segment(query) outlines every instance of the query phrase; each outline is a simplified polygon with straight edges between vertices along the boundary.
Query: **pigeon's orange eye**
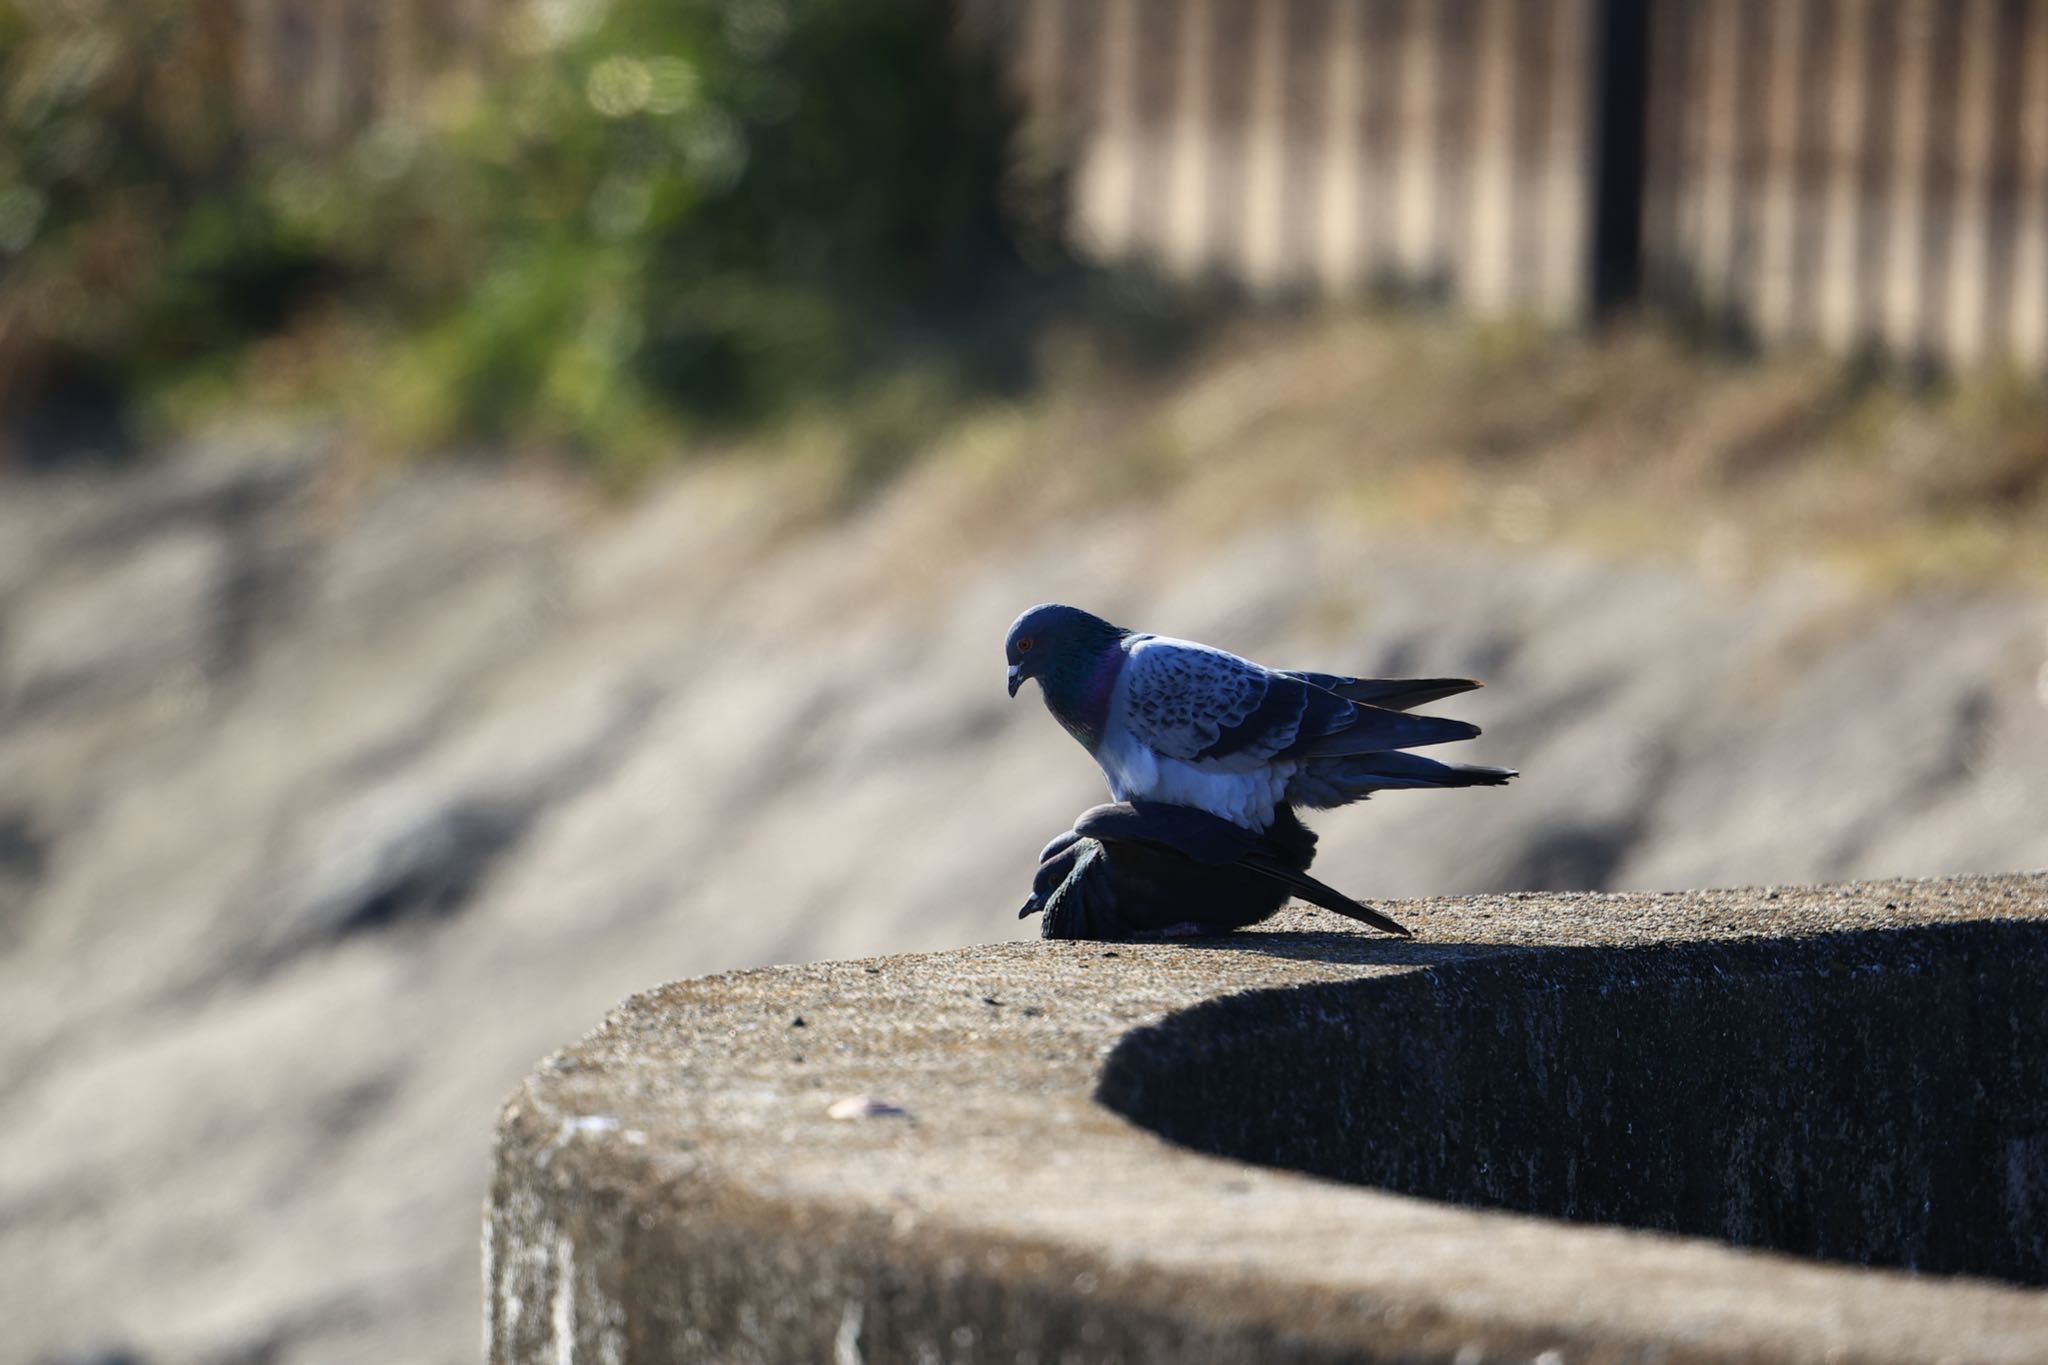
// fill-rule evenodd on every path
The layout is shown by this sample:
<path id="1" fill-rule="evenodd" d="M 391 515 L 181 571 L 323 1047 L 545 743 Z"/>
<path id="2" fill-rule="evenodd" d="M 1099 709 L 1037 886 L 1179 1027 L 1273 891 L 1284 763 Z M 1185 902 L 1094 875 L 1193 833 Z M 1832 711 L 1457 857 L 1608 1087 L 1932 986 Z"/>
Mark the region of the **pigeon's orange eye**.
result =
<path id="1" fill-rule="evenodd" d="M 1017 648 L 1020 653 L 1026 653 L 1030 651 L 1033 643 L 1031 639 L 1027 638 L 1017 642 Z"/>

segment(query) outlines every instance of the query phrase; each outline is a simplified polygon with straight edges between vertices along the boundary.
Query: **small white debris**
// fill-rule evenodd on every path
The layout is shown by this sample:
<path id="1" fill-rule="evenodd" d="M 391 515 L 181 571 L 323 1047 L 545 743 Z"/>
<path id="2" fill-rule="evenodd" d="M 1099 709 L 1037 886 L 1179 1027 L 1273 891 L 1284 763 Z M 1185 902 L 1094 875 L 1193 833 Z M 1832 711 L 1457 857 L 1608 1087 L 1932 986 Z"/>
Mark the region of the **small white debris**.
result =
<path id="1" fill-rule="evenodd" d="M 536 1165 L 546 1169 L 554 1156 L 575 1138 L 581 1135 L 610 1133 L 620 1130 L 621 1124 L 617 1118 L 609 1115 L 590 1115 L 562 1119 L 556 1138 L 538 1155 Z"/>
<path id="2" fill-rule="evenodd" d="M 832 1119 L 843 1120 L 909 1116 L 908 1109 L 898 1104 L 871 1096 L 860 1095 L 842 1098 L 832 1103 L 827 1112 Z"/>
<path id="3" fill-rule="evenodd" d="M 845 1305 L 840 1326 L 835 1336 L 833 1361 L 835 1365 L 865 1365 L 860 1343 L 864 1317 L 864 1306 L 859 1299 L 849 1299 Z"/>

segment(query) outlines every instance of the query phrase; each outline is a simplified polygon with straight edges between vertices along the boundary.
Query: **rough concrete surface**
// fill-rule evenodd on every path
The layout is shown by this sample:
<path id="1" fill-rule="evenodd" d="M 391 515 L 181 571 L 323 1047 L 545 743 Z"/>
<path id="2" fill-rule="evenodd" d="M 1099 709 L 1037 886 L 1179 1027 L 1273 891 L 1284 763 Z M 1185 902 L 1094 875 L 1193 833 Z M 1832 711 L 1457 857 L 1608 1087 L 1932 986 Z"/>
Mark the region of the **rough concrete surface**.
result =
<path id="1" fill-rule="evenodd" d="M 1994 1280 L 2048 1281 L 2048 875 L 1654 895 L 1473 897 L 1393 906 L 1418 933 L 1413 943 L 1335 931 L 1304 911 L 1222 941 L 1168 944 L 1033 943 L 748 972 L 675 983 L 627 1000 L 594 1035 L 548 1059 L 504 1109 L 484 1246 L 492 1362 L 536 1361 L 1544 1361 L 2002 1361 L 2048 1360 L 2048 1293 Z M 1836 1262 L 1558 1219 L 1575 1214 L 1820 1253 Z M 1841 1262 L 1926 1266 L 1917 1275 Z"/>
<path id="2" fill-rule="evenodd" d="M 118 468 L 0 476 L 0 1316 L 0 1361 L 122 1350 L 148 1365 L 449 1365 L 477 1354 L 476 1226 L 496 1105 L 539 1056 L 651 981 L 767 964 L 953 947 L 1036 932 L 1012 919 L 1040 845 L 1103 794 L 1099 774 L 1031 696 L 1003 696 L 1001 631 L 1025 604 L 1064 597 L 1141 627 L 1215 641 L 1280 665 L 1483 676 L 1489 684 L 1457 707 L 1487 733 L 1458 756 L 1524 770 L 1502 791 L 1393 794 L 1318 818 L 1320 877 L 1363 898 L 1554 888 L 1672 887 L 2005 870 L 2048 865 L 2048 606 L 2024 593 L 1874 595 L 1809 566 L 1746 579 L 1681 564 L 1616 563 L 1577 551 L 1394 536 L 1331 512 L 1274 521 L 1143 498 L 1053 525 L 958 523 L 970 461 L 915 468 L 865 501 L 820 516 L 799 467 L 689 466 L 633 504 L 605 506 L 541 471 L 447 459 L 363 482 L 303 432 L 248 429 Z"/>

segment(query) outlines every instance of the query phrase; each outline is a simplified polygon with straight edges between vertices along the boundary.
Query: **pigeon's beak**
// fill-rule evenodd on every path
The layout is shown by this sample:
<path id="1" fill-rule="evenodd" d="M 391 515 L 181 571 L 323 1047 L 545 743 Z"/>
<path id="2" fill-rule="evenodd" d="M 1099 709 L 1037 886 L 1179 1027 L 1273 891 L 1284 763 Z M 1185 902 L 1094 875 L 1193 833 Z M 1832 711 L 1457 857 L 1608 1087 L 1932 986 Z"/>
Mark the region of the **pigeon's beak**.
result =
<path id="1" fill-rule="evenodd" d="M 1015 697 L 1024 680 L 1024 675 L 1021 664 L 1014 664 L 1009 667 L 1007 674 L 1008 692 L 1011 697 Z"/>
<path id="2" fill-rule="evenodd" d="M 1025 902 L 1018 912 L 1017 918 L 1021 920 L 1039 912 L 1043 909 L 1039 896 L 1034 892 Z"/>

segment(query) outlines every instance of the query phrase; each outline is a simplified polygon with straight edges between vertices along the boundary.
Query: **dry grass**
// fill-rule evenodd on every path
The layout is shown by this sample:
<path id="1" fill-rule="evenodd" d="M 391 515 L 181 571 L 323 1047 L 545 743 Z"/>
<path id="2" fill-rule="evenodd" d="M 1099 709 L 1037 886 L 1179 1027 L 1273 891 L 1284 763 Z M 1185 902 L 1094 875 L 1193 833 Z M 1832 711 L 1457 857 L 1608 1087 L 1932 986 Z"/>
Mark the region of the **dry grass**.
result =
<path id="1" fill-rule="evenodd" d="M 1351 516 L 1370 528 L 1473 535 L 1516 545 L 1563 541 L 1612 554 L 1683 559 L 1714 575 L 1742 581 L 1789 559 L 1836 565 L 1878 588 L 2048 583 L 2048 401 L 2030 384 L 1996 376 L 1913 392 L 1814 356 L 1749 363 L 1711 355 L 1651 328 L 1623 329 L 1592 341 L 1532 329 L 1352 315 L 1307 321 L 1242 323 L 1212 335 L 1179 365 L 1146 373 L 1106 362 L 1085 337 L 1070 336 L 1048 355 L 1047 377 L 1031 397 L 945 416 L 899 393 L 878 396 L 875 414 L 782 430 L 770 443 L 806 452 L 812 468 L 847 470 L 813 506 L 839 509 L 882 468 L 914 467 L 931 532 L 963 554 L 1061 518 L 1144 503 L 1198 540 L 1206 530 L 1313 511 Z M 861 454 L 882 428 L 891 459 Z M 906 433 L 934 422 L 906 457 Z"/>

